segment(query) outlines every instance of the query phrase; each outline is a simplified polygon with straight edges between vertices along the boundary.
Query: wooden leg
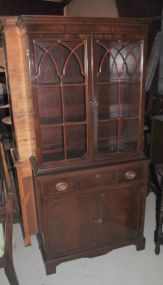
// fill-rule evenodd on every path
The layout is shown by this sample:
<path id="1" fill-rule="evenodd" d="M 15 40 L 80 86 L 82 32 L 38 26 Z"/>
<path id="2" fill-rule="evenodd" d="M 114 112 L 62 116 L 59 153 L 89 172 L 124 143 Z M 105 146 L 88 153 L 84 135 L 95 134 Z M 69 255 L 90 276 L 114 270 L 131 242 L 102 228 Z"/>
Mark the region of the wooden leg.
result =
<path id="1" fill-rule="evenodd" d="M 155 238 L 154 236 L 155 242 L 155 253 L 157 256 L 160 252 L 160 243 L 161 245 L 163 241 L 162 239 L 163 235 L 162 231 L 163 215 L 163 189 L 160 189 L 160 191 L 157 195 L 156 208 L 156 225 Z"/>
<path id="2" fill-rule="evenodd" d="M 159 255 L 160 251 L 160 243 L 156 243 L 155 246 L 155 254 L 158 255 Z"/>
<path id="3" fill-rule="evenodd" d="M 19 285 L 19 284 L 16 273 L 14 267 L 13 263 L 11 262 L 7 264 L 6 264 L 4 268 L 6 275 L 10 284 L 11 285 Z"/>
<path id="4" fill-rule="evenodd" d="M 145 248 L 145 238 L 143 237 L 137 242 L 136 247 L 136 249 L 137 251 L 142 250 L 146 249 Z"/>
<path id="5" fill-rule="evenodd" d="M 45 262 L 45 265 L 46 275 L 48 275 L 56 273 L 56 268 L 58 264 L 59 263 L 57 263 L 54 261 L 52 262 L 48 263 L 50 262 Z"/>

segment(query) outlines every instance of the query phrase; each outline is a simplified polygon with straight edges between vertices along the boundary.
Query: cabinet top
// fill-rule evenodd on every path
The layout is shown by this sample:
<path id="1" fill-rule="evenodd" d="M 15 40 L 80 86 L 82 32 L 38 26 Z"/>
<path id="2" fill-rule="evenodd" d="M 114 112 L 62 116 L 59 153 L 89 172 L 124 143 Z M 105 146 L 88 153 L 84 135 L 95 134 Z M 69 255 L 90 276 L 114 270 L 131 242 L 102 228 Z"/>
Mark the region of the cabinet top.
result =
<path id="1" fill-rule="evenodd" d="M 95 32 L 104 33 L 127 33 L 127 34 L 131 33 L 146 34 L 147 32 L 149 21 L 144 18 L 103 18 L 73 17 L 42 15 L 23 15 L 18 18 L 17 25 L 21 31 L 32 33 L 45 32 L 51 33 L 49 32 L 56 32 L 60 33 L 65 32 L 76 32 L 91 33 Z"/>

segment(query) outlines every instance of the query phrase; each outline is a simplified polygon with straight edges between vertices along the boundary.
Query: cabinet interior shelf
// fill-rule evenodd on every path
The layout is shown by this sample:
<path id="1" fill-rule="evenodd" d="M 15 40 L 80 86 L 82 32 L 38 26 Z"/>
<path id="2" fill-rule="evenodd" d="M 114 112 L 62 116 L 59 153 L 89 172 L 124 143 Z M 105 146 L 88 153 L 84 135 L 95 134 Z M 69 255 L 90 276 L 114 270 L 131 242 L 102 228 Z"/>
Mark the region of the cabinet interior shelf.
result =
<path id="1" fill-rule="evenodd" d="M 50 83 L 42 84 L 38 83 L 36 84 L 36 88 L 44 87 L 48 88 L 46 87 L 51 88 L 55 88 L 70 87 L 80 87 L 84 86 L 83 87 L 87 85 L 84 83 L 63 83 L 63 82 L 59 84 Z"/>
<path id="2" fill-rule="evenodd" d="M 131 142 L 133 143 L 128 143 L 120 144 L 119 146 L 115 145 L 109 145 L 109 144 L 99 148 L 99 150 L 101 153 L 107 151 L 105 152 L 116 153 L 126 152 L 135 151 L 135 142 Z"/>
<path id="3" fill-rule="evenodd" d="M 121 85 L 126 84 L 132 84 L 130 85 L 135 84 L 139 84 L 142 82 L 140 81 L 135 81 L 121 80 L 114 80 L 116 81 L 111 81 L 107 82 L 109 81 L 105 82 L 97 82 L 98 85 L 109 85 L 116 84 L 114 85 L 121 84 L 119 85 L 123 84 Z"/>
<path id="4" fill-rule="evenodd" d="M 60 126 L 69 126 L 82 125 L 86 125 L 87 123 L 87 121 L 81 121 L 63 122 L 60 123 L 58 122 L 59 123 L 49 122 L 46 121 L 46 123 L 41 122 L 41 127 L 50 127 L 55 126 L 53 127 L 57 126 L 55 127 Z"/>
<path id="5" fill-rule="evenodd" d="M 127 120 L 125 121 L 130 120 L 137 120 L 140 118 L 136 116 L 134 117 L 117 117 L 111 118 L 113 117 L 107 118 L 103 118 L 105 119 L 100 118 L 99 121 L 100 122 L 104 122 L 102 123 L 108 122 L 120 120 L 120 121 Z"/>

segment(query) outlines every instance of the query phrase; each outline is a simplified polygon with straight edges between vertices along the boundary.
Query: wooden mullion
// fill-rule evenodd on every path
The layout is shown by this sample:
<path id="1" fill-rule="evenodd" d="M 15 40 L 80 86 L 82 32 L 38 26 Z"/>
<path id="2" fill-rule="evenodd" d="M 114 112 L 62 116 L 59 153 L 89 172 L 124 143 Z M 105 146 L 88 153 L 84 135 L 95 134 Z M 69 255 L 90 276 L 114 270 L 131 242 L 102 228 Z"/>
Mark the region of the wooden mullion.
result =
<path id="1" fill-rule="evenodd" d="M 65 119 L 65 115 L 64 100 L 63 87 L 63 83 L 61 78 L 61 105 L 62 121 L 63 121 L 62 126 L 63 130 L 62 128 L 63 137 L 63 141 L 64 153 L 64 158 L 67 159 L 67 151 L 66 136 L 66 132 Z"/>

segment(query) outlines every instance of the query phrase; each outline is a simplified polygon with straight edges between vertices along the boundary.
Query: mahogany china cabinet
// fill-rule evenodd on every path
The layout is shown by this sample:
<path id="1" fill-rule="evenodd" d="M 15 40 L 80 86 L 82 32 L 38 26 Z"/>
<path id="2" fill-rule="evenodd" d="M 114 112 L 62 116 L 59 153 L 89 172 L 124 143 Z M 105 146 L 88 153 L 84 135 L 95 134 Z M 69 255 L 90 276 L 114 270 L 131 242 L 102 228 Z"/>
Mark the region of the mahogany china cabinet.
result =
<path id="1" fill-rule="evenodd" d="M 135 244 L 138 251 L 145 248 L 145 239 L 143 235 L 145 205 L 147 182 L 148 163 L 143 154 L 144 83 L 145 73 L 145 59 L 147 24 L 143 20 L 129 19 L 83 18 L 75 18 L 44 16 L 21 16 L 17 24 L 24 42 L 29 65 L 31 95 L 33 99 L 34 117 L 34 124 L 36 139 L 36 155 L 31 157 L 31 165 L 33 172 L 38 225 L 38 239 L 40 248 L 45 264 L 47 274 L 55 272 L 57 264 L 75 258 L 97 256 L 119 247 Z"/>

